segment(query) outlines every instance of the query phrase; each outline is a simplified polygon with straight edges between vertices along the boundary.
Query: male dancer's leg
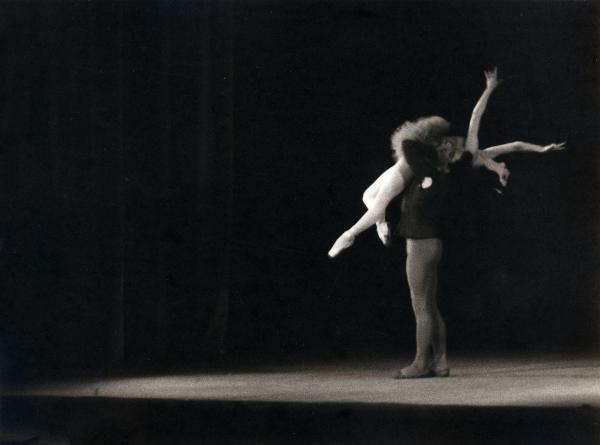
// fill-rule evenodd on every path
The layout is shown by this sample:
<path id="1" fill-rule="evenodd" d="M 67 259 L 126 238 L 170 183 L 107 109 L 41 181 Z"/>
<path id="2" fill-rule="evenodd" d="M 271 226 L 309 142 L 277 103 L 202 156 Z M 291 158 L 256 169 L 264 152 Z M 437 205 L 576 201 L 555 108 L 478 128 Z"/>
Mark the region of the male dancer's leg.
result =
<path id="1" fill-rule="evenodd" d="M 436 298 L 438 273 L 437 269 L 442 253 L 442 241 L 436 238 L 427 239 L 407 239 L 407 249 L 406 272 L 411 296 L 411 300 L 416 322 L 416 352 L 414 361 L 411 365 L 401 370 L 399 377 L 404 378 L 426 377 L 432 374 L 433 358 L 432 354 L 434 342 L 436 340 L 436 353 L 445 355 L 445 345 L 441 347 L 441 342 L 445 342 L 445 328 L 437 307 Z"/>

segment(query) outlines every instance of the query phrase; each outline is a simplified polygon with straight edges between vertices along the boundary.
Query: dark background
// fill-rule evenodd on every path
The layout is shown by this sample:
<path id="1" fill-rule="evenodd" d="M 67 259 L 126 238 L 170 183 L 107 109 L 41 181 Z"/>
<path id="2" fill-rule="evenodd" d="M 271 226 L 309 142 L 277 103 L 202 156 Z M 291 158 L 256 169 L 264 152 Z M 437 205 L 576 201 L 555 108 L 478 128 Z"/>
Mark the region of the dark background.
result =
<path id="1" fill-rule="evenodd" d="M 454 134 L 465 135 L 471 110 L 485 85 L 483 71 L 497 65 L 504 82 L 492 98 L 479 133 L 482 147 L 515 140 L 543 143 L 567 140 L 569 151 L 541 156 L 528 154 L 506 157 L 512 173 L 508 189 L 499 196 L 487 182 L 464 198 L 464 220 L 446 241 L 439 301 L 447 320 L 451 353 L 580 353 L 598 350 L 598 154 L 600 114 L 599 7 L 583 2 L 486 3 L 314 2 L 4 2 L 0 4 L 0 154 L 1 170 L 0 331 L 3 372 L 8 377 L 171 367 L 234 366 L 254 360 L 295 361 L 407 355 L 413 353 L 414 325 L 404 273 L 403 241 L 388 250 L 380 246 L 373 230 L 361 236 L 352 250 L 332 262 L 325 254 L 337 236 L 362 214 L 361 192 L 391 163 L 389 135 L 402 121 L 429 114 L 440 114 L 452 121 Z"/>

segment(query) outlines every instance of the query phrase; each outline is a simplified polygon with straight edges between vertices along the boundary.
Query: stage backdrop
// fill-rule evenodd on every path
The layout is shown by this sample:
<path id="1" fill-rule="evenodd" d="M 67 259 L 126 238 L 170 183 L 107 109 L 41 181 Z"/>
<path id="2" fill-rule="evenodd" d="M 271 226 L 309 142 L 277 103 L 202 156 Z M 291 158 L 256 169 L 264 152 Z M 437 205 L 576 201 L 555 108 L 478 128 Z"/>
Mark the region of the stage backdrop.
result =
<path id="1" fill-rule="evenodd" d="M 0 4 L 0 98 L 1 222 L 0 267 L 2 364 L 6 376 L 108 369 L 238 363 L 257 357 L 276 361 L 362 357 L 366 353 L 391 357 L 412 354 L 414 326 L 405 279 L 403 241 L 384 250 L 372 230 L 359 238 L 353 248 L 335 261 L 326 257 L 330 244 L 362 214 L 361 192 L 391 163 L 389 135 L 402 121 L 437 113 L 452 121 L 454 135 L 465 135 L 470 113 L 485 84 L 482 70 L 497 66 L 504 82 L 491 99 L 479 133 L 482 147 L 515 140 L 545 143 L 567 140 L 568 151 L 544 155 L 513 155 L 505 159 L 512 173 L 508 188 L 498 195 L 488 180 L 464 195 L 461 219 L 446 241 L 441 276 L 440 305 L 447 318 L 452 353 L 527 353 L 592 351 L 598 347 L 598 146 L 600 139 L 598 7 L 588 3 L 519 3 L 267 2 L 164 2 L 18 2 Z"/>

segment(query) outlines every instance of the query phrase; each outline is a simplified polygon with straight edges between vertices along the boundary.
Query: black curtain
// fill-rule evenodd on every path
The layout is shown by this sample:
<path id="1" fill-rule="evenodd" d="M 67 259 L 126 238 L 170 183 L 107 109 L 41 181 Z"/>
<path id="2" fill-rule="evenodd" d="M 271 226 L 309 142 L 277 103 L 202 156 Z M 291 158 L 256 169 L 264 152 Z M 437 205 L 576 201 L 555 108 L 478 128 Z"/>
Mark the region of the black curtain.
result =
<path id="1" fill-rule="evenodd" d="M 426 114 L 440 114 L 452 121 L 455 134 L 465 134 L 470 112 L 484 86 L 483 70 L 497 65 L 505 82 L 491 99 L 480 133 L 482 146 L 517 140 L 545 143 L 567 140 L 569 151 L 544 156 L 515 155 L 506 159 L 512 172 L 510 187 L 500 196 L 491 187 L 478 194 L 446 246 L 440 295 L 454 351 L 571 351 L 597 348 L 598 197 L 598 13 L 596 5 L 581 3 L 512 3 L 508 4 L 376 2 L 155 2 L 7 2 L 0 4 L 0 90 L 1 234 L 0 269 L 2 358 L 5 375 L 20 376 L 35 372 L 63 373 L 131 367 L 142 370 L 172 364 L 197 366 L 259 358 L 344 357 L 361 353 L 410 354 L 413 346 L 413 323 L 403 271 L 403 243 L 384 251 L 372 232 L 362 236 L 348 254 L 333 262 L 325 257 L 332 241 L 362 213 L 361 192 L 390 164 L 389 135 L 402 121 Z"/>

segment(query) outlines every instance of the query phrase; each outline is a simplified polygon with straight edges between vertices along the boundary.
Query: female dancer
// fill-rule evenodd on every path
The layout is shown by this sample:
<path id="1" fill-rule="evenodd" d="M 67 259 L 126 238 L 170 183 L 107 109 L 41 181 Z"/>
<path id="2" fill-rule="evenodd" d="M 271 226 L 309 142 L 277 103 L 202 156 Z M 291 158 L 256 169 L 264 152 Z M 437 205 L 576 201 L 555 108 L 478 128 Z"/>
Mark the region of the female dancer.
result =
<path id="1" fill-rule="evenodd" d="M 490 71 L 485 71 L 486 87 L 473 111 L 464 148 L 457 142 L 450 142 L 450 139 L 460 140 L 462 138 L 443 138 L 451 126 L 446 120 L 437 116 L 421 118 L 413 122 L 406 122 L 392 134 L 391 141 L 396 163 L 382 174 L 363 194 L 363 201 L 369 210 L 352 226 L 338 238 L 327 254 L 333 258 L 352 245 L 358 235 L 376 223 L 378 236 L 385 245 L 389 244 L 391 237 L 389 227 L 385 220 L 385 210 L 390 201 L 401 193 L 414 175 L 407 163 L 402 151 L 403 141 L 411 140 L 438 147 L 439 156 L 449 158 L 450 163 L 458 161 L 466 151 L 472 154 L 472 165 L 476 167 L 484 167 L 498 174 L 501 185 L 506 186 L 509 174 L 505 164 L 493 161 L 494 157 L 514 151 L 524 151 L 541 152 L 562 149 L 564 145 L 553 144 L 542 146 L 520 142 L 516 142 L 479 151 L 478 134 L 481 120 L 491 94 L 501 82 L 497 77 L 497 69 Z"/>

